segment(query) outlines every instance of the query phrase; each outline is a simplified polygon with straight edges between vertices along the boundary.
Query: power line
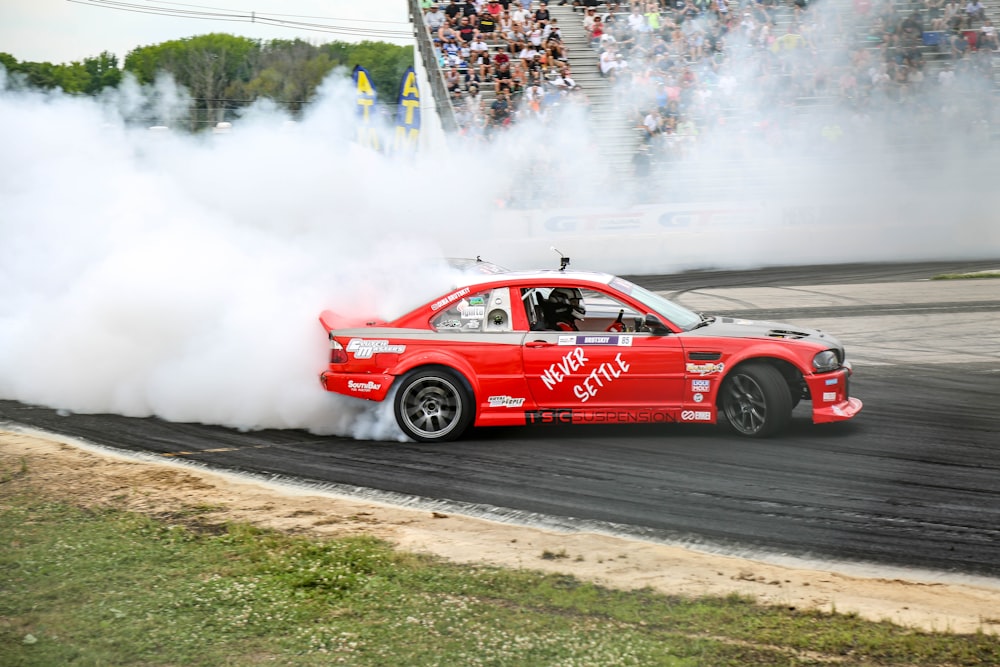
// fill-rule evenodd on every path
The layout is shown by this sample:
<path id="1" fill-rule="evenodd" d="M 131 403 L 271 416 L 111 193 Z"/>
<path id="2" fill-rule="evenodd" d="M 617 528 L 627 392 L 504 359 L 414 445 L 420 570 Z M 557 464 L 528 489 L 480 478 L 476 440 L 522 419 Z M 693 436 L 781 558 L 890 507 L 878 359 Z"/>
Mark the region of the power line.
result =
<path id="1" fill-rule="evenodd" d="M 390 25 L 410 25 L 406 23 L 389 21 L 372 21 L 360 19 L 346 19 L 265 13 L 232 11 L 218 8 L 167 2 L 138 4 L 121 0 L 66 0 L 73 3 L 127 12 L 203 20 L 255 23 L 292 29 L 328 33 L 375 40 L 384 39 L 405 39 L 413 36 L 412 30 L 396 30 L 389 28 L 348 27 L 310 21 L 290 20 L 290 18 L 299 19 L 321 19 L 327 21 L 345 22 L 380 23 Z"/>
<path id="2" fill-rule="evenodd" d="M 301 15 L 277 13 L 272 12 L 264 13 L 252 11 L 251 13 L 257 15 L 266 15 L 278 17 L 301 18 L 322 19 L 328 21 L 340 21 L 364 23 L 377 23 L 397 25 L 409 25 L 409 22 L 387 21 L 378 21 L 367 19 L 361 19 L 339 18 L 323 16 Z M 208 9 L 223 12 L 230 12 L 231 10 L 225 8 L 213 7 L 208 7 L 200 5 L 194 5 L 187 3 L 169 2 L 165 0 L 159 0 L 157 4 L 181 7 L 189 7 L 203 10 Z M 103 3 L 111 2 L 113 0 L 91 0 Z M 142 0 L 148 5 L 151 0 Z"/>

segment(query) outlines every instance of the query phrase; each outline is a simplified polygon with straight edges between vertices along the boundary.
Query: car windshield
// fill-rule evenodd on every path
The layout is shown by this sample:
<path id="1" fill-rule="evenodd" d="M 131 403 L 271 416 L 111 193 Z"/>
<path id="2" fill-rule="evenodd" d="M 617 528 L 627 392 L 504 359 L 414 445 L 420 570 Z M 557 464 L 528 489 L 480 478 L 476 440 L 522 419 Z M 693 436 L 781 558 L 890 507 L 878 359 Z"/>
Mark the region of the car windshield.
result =
<path id="1" fill-rule="evenodd" d="M 668 320 L 685 331 L 693 329 L 703 321 L 701 315 L 686 308 L 664 297 L 616 276 L 609 285 L 641 302 L 652 312 Z"/>

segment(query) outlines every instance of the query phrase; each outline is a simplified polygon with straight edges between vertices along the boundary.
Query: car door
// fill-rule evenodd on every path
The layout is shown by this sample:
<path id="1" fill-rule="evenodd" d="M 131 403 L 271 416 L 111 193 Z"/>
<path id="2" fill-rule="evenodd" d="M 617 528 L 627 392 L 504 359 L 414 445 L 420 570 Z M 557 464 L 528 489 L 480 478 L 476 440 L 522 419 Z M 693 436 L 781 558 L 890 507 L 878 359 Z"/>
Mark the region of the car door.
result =
<path id="1" fill-rule="evenodd" d="M 530 331 L 525 336 L 522 350 L 526 382 L 536 403 L 542 408 L 585 410 L 640 408 L 677 408 L 681 403 L 685 368 L 682 341 L 673 333 L 584 331 L 569 332 L 549 331 Z M 588 318 L 604 329 L 605 322 L 599 318 Z M 585 328 L 588 323 L 585 319 L 579 326 Z M 618 312 L 616 304 L 611 312 Z"/>
<path id="2" fill-rule="evenodd" d="M 526 381 L 538 406 L 558 408 L 571 407 L 676 407 L 681 403 L 685 362 L 680 338 L 672 334 L 593 332 L 530 332 L 524 337 L 523 354 Z"/>

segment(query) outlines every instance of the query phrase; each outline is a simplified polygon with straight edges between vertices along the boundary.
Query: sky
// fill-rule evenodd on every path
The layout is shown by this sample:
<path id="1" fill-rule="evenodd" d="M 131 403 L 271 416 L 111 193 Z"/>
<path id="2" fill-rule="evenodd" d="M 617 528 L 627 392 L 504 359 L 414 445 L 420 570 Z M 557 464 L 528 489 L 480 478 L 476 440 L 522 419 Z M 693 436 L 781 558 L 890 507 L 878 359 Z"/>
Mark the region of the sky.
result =
<path id="1" fill-rule="evenodd" d="M 20 61 L 68 63 L 110 51 L 122 62 L 129 51 L 134 48 L 197 35 L 218 32 L 265 40 L 299 38 L 313 43 L 372 40 L 404 44 L 413 43 L 406 0 L 188 0 L 184 2 L 153 0 L 41 0 L 0 0 L 0 51 L 10 54 Z M 284 21 L 315 24 L 330 28 L 319 31 L 269 25 L 241 20 L 210 20 L 147 13 L 164 7 L 177 12 L 221 14 L 232 17 L 254 14 Z M 128 10 L 110 8 L 127 4 Z"/>

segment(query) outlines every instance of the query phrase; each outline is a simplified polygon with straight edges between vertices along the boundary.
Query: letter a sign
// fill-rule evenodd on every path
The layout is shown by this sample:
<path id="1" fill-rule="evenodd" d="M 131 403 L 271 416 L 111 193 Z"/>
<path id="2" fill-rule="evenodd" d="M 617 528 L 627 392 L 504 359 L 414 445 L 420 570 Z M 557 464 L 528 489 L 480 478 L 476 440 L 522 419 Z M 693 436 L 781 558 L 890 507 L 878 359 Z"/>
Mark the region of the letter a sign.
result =
<path id="1" fill-rule="evenodd" d="M 420 99 L 414 67 L 409 67 L 404 74 L 400 86 L 395 134 L 395 149 L 399 152 L 416 152 L 421 120 Z"/>
<path id="2" fill-rule="evenodd" d="M 354 68 L 353 76 L 356 92 L 356 97 L 358 124 L 358 143 L 380 151 L 380 144 L 375 119 L 377 98 L 375 88 L 367 71 L 359 65 Z"/>

